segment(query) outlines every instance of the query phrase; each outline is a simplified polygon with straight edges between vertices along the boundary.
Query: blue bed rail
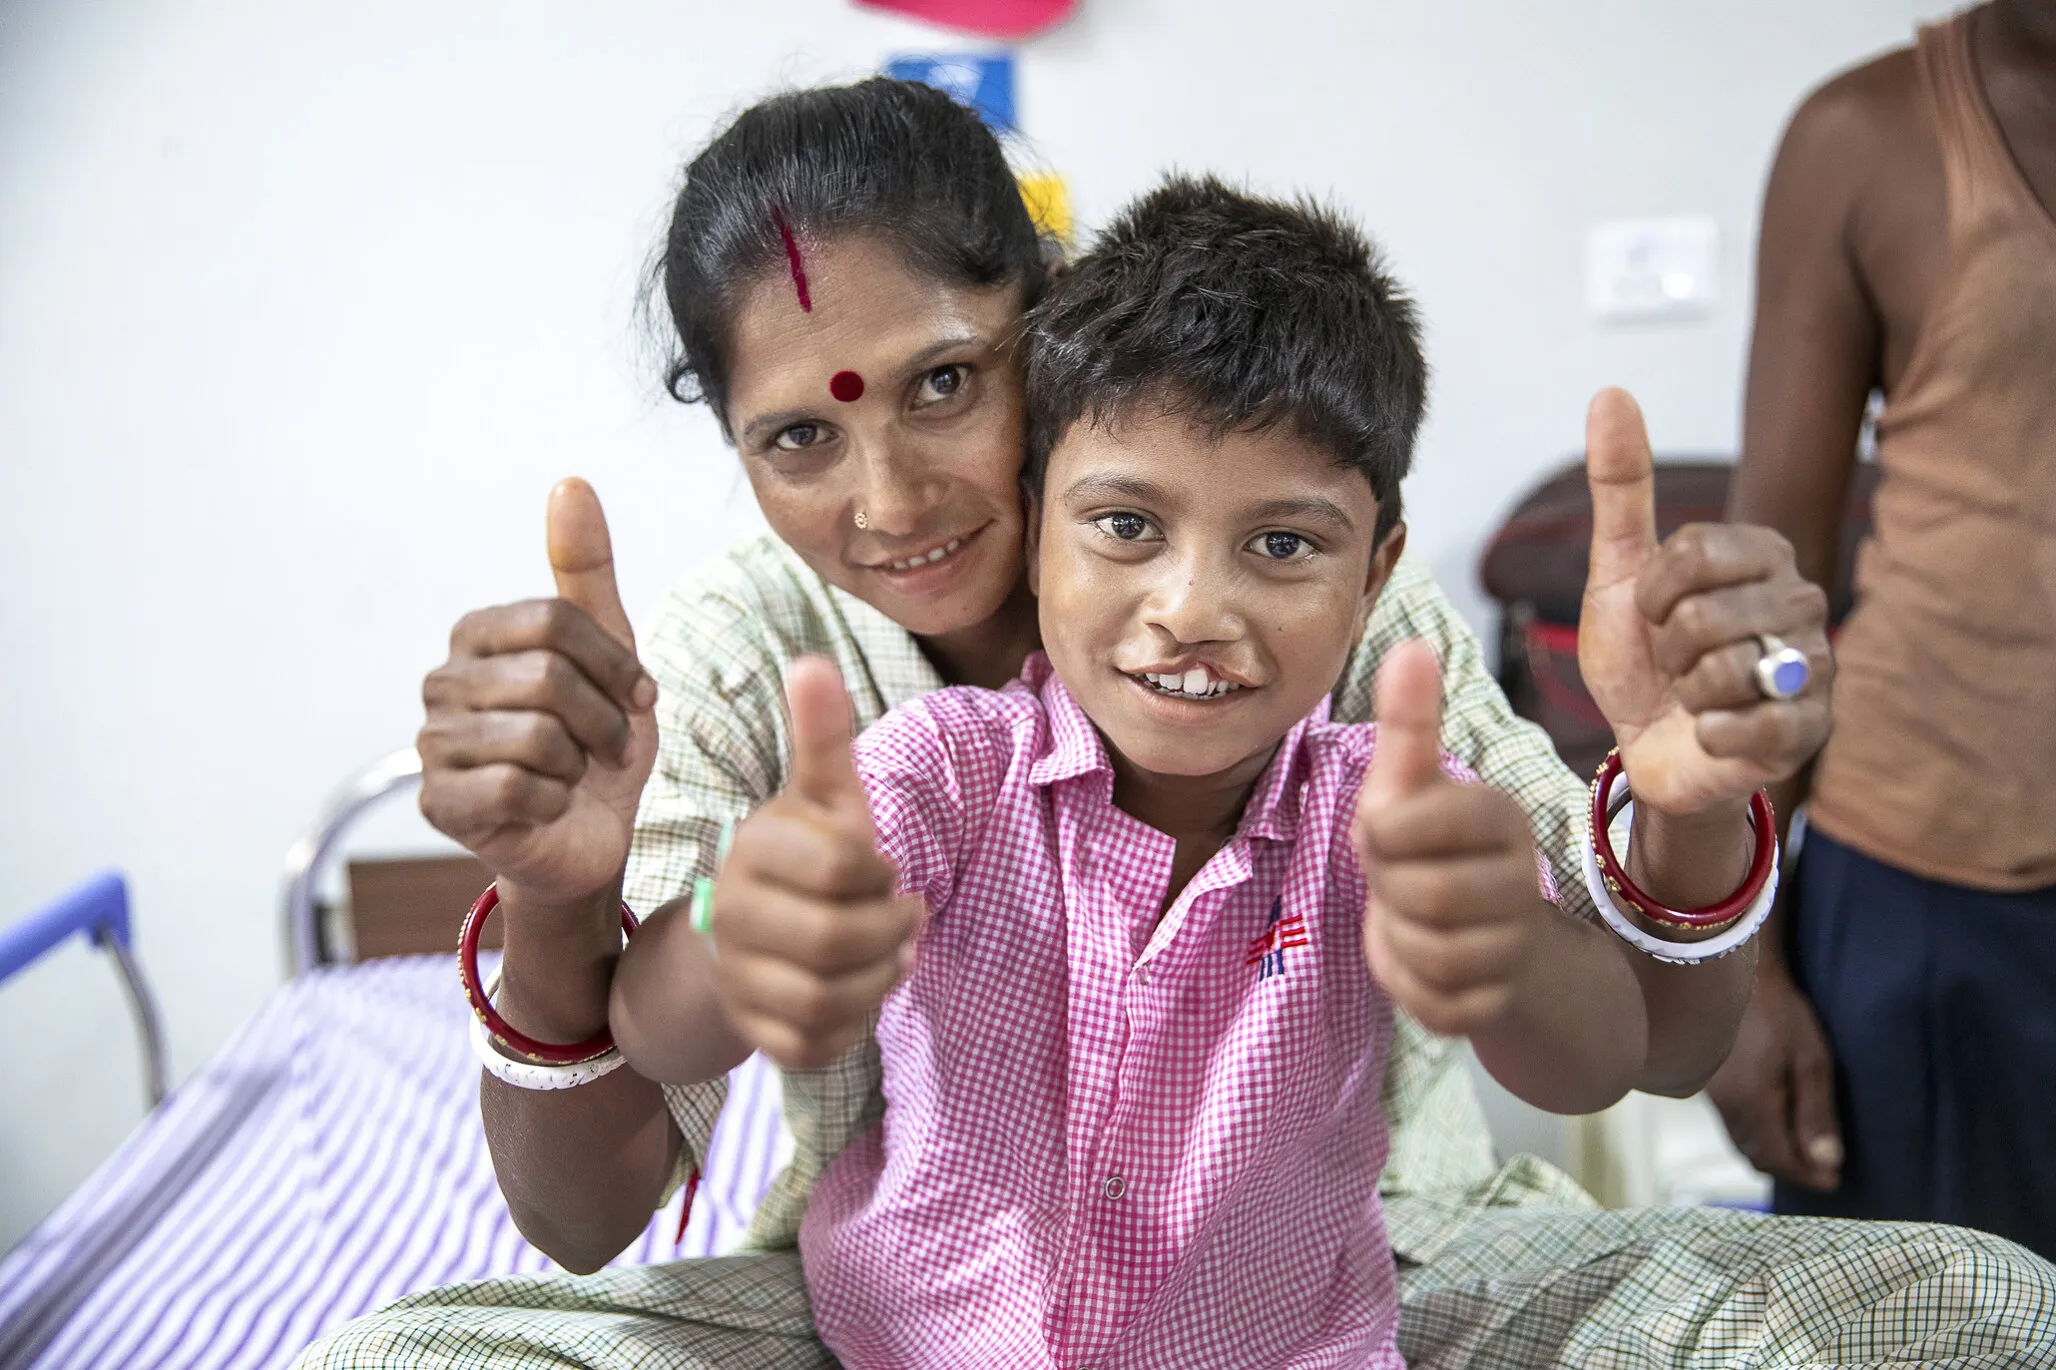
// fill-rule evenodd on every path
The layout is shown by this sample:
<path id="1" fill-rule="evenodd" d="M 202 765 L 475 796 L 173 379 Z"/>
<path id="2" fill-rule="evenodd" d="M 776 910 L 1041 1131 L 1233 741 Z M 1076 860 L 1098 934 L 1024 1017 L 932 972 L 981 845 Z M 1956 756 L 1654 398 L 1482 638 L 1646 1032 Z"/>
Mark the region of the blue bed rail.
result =
<path id="1" fill-rule="evenodd" d="M 104 872 L 0 932 L 0 982 L 4 982 L 77 934 L 111 953 L 128 998 L 142 1046 L 150 1105 L 154 1108 L 165 1096 L 167 1075 L 164 1043 L 156 1005 L 134 954 L 128 892 L 124 878 L 116 871 Z"/>

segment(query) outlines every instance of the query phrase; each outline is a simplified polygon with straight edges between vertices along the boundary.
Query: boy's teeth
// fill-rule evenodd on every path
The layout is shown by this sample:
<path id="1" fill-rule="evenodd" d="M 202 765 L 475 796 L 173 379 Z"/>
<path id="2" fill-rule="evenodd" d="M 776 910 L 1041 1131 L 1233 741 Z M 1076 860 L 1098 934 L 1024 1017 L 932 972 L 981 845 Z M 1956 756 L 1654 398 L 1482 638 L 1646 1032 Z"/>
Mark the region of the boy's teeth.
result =
<path id="1" fill-rule="evenodd" d="M 1222 679 L 1215 679 L 1202 667 L 1195 667 L 1181 673 L 1162 673 L 1144 672 L 1141 677 L 1159 691 L 1191 698 L 1215 698 L 1241 688 L 1238 684 Z"/>
<path id="2" fill-rule="evenodd" d="M 889 562 L 893 569 L 908 570 L 937 561 L 957 550 L 962 544 L 962 538 L 951 540 L 942 546 L 927 553 L 912 558 Z"/>

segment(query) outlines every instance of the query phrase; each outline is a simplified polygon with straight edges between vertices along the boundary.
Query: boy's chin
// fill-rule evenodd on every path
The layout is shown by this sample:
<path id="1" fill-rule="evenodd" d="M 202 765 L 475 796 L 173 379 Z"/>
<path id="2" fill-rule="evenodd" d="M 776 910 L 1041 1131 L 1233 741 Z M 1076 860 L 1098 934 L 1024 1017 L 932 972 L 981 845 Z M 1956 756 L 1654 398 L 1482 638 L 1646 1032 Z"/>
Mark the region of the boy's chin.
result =
<path id="1" fill-rule="evenodd" d="M 1165 734 L 1155 729 L 1129 727 L 1106 733 L 1109 746 L 1132 768 L 1155 776 L 1197 779 L 1220 775 L 1245 766 L 1259 750 L 1267 757 L 1275 742 L 1259 749 L 1230 743 L 1200 744 L 1190 735 Z"/>

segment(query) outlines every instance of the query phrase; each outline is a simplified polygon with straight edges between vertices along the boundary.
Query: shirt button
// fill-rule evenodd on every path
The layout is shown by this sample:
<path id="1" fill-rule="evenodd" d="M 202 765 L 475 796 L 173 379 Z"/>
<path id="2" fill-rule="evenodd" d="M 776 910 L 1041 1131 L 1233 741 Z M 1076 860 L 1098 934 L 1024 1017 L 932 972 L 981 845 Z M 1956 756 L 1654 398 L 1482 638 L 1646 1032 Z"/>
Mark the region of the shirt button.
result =
<path id="1" fill-rule="evenodd" d="M 1125 1194 L 1127 1187 L 1124 1179 L 1118 1175 L 1107 1177 L 1102 1186 L 1103 1196 L 1110 1200 L 1119 1200 Z"/>

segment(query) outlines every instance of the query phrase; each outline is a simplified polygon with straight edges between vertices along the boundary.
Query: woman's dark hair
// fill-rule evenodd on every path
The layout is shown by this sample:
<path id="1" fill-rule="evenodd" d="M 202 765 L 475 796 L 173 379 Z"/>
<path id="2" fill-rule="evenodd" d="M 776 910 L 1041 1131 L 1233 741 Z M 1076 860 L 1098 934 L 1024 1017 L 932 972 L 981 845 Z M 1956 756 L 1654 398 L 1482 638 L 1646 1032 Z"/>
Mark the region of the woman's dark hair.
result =
<path id="1" fill-rule="evenodd" d="M 650 285 L 662 293 L 678 340 L 665 376 L 667 390 L 680 402 L 706 401 L 725 425 L 734 314 L 747 291 L 768 273 L 786 273 L 795 246 L 851 234 L 872 235 L 896 251 L 909 269 L 955 286 L 982 287 L 1018 282 L 1030 304 L 1045 275 L 1041 244 L 998 140 L 972 111 L 936 88 L 912 82 L 877 77 L 849 86 L 808 89 L 775 96 L 746 109 L 688 165 Z"/>
<path id="2" fill-rule="evenodd" d="M 1173 177 L 1126 209 L 1030 312 L 1026 337 L 1027 489 L 1039 495 L 1050 452 L 1075 422 L 1114 423 L 1142 403 L 1187 416 L 1218 434 L 1284 423 L 1365 476 L 1379 502 L 1378 541 L 1399 521 L 1400 491 L 1425 408 L 1427 373 L 1416 310 L 1363 234 L 1343 217 L 1312 202 L 1263 200 L 1208 178 Z"/>

